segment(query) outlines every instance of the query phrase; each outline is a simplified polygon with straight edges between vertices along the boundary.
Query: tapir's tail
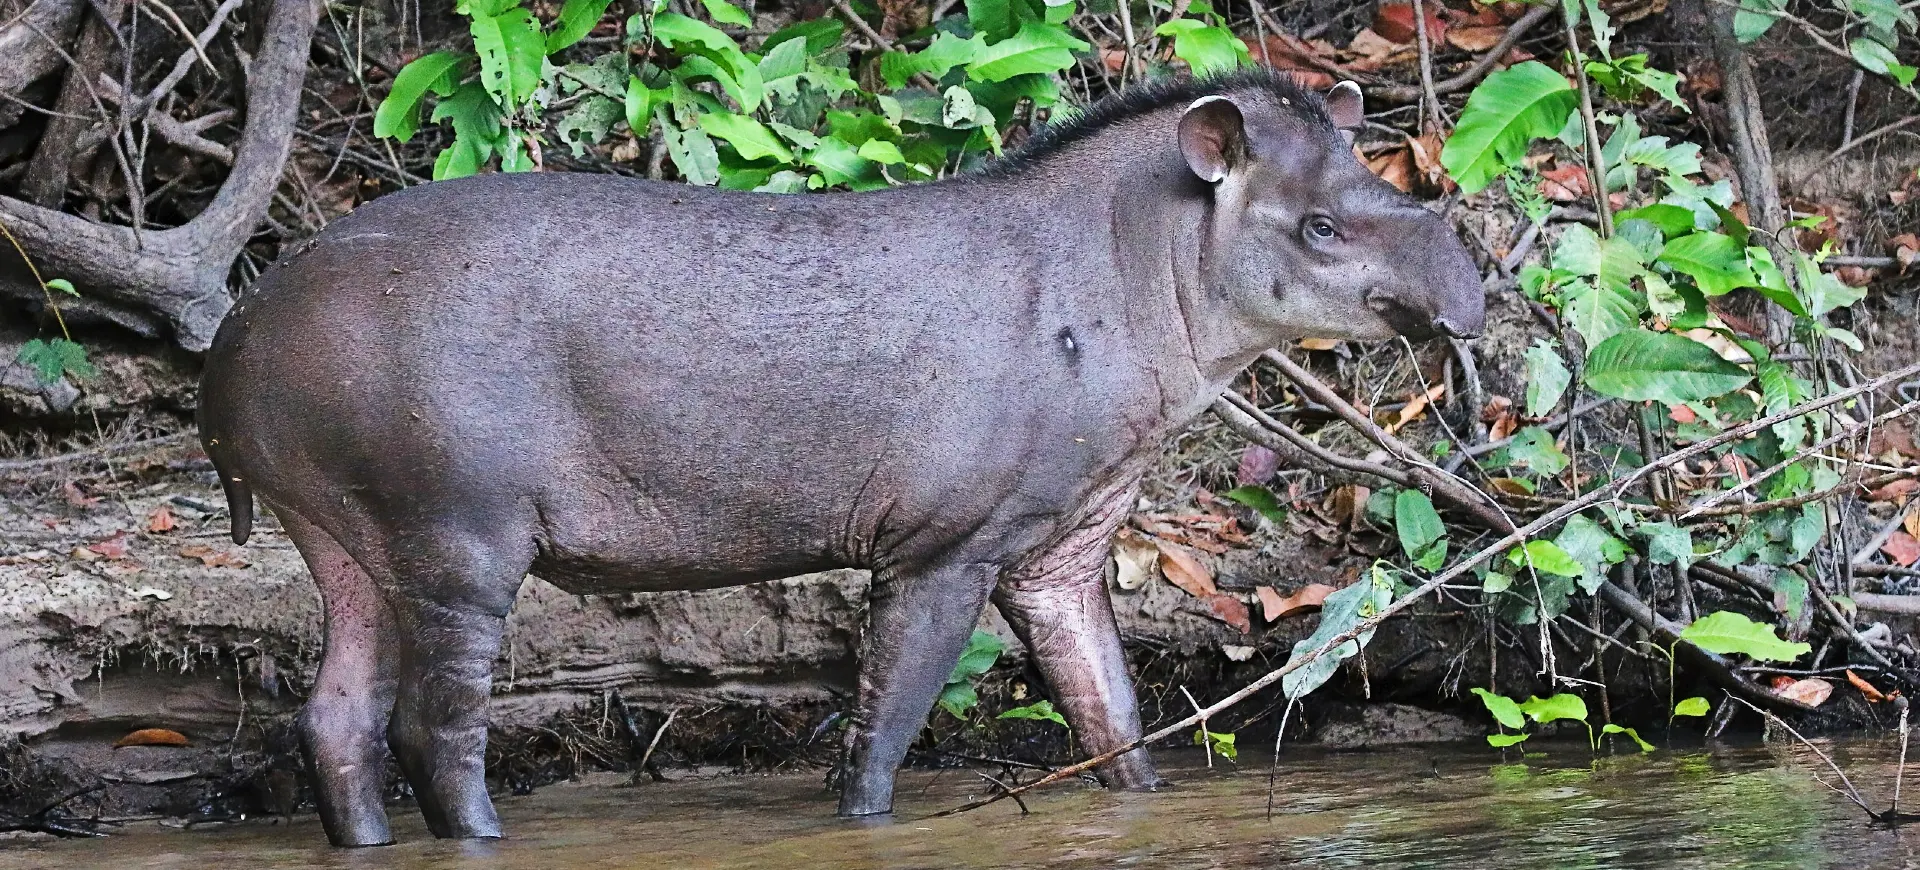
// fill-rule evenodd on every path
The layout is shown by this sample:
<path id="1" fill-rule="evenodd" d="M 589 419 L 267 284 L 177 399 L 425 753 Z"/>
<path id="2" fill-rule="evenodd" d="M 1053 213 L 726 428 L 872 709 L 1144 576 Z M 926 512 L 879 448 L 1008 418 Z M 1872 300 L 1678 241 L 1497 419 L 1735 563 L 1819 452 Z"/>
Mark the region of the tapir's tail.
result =
<path id="1" fill-rule="evenodd" d="M 250 488 L 237 469 L 222 466 L 220 459 L 220 444 L 218 438 L 205 434 L 203 429 L 203 446 L 212 462 L 220 479 L 230 513 L 230 534 L 235 544 L 245 544 L 249 538 L 254 517 L 254 507 Z"/>

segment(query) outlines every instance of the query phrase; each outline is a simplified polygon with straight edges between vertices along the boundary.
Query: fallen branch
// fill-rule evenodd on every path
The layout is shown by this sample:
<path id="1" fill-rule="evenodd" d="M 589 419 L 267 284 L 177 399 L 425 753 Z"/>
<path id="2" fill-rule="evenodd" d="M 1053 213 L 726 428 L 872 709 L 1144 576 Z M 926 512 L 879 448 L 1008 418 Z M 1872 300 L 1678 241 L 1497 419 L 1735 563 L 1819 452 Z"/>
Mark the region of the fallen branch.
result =
<path id="1" fill-rule="evenodd" d="M 1920 375 L 1920 363 L 1914 364 L 1836 393 L 1736 427 L 1666 455 L 1562 505 L 1437 574 L 1373 616 L 1363 620 L 1302 655 L 1298 655 L 1239 690 L 1177 722 L 1003 794 L 992 795 L 931 816 L 941 817 L 969 811 L 1087 771 L 1140 747 L 1175 735 L 1229 708 L 1383 623 L 1433 592 L 1509 548 L 1587 508 L 1609 500 L 1658 470 L 1676 465 L 1712 449 L 1752 435 L 1785 420 L 1793 419 Z"/>
<path id="2" fill-rule="evenodd" d="M 35 471 L 70 464 L 103 460 L 109 457 L 187 443 L 195 438 L 194 433 L 181 433 L 130 443 L 99 446 L 52 457 L 14 460 L 0 460 L 0 472 L 21 471 Z"/>
<path id="3" fill-rule="evenodd" d="M 170 329 L 176 342 L 189 350 L 205 350 L 228 307 L 227 277 L 234 261 L 265 215 L 289 152 L 317 9 L 310 0 L 274 0 L 246 80 L 246 123 L 234 151 L 233 168 L 211 203 L 185 226 L 155 231 L 108 225 L 18 200 L 0 197 L 0 221 L 9 227 L 46 274 L 62 276 L 80 287 L 85 299 L 65 304 L 69 309 L 84 311 L 152 337 Z M 18 298 L 39 298 L 42 289 L 15 281 L 0 282 L 0 289 Z"/>

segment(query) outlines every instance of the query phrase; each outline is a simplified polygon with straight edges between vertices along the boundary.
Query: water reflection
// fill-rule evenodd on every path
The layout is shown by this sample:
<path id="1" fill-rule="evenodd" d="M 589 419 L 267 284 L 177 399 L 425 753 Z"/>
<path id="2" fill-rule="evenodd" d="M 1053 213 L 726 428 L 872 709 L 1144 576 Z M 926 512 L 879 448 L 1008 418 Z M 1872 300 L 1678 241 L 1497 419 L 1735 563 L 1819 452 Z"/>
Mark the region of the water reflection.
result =
<path id="1" fill-rule="evenodd" d="M 0 868 L 114 867 L 119 868 L 641 868 L 1077 868 L 1329 868 L 1914 867 L 1916 834 L 1873 825 L 1814 778 L 1810 754 L 1765 746 L 1718 747 L 1593 760 L 1577 742 L 1524 758 L 1469 745 L 1342 754 L 1294 750 L 1282 761 L 1275 815 L 1268 817 L 1264 762 L 1206 769 L 1195 756 L 1168 758 L 1175 792 L 1127 796 L 1071 786 L 1028 799 L 1034 813 L 1023 817 L 1010 801 L 954 819 L 917 818 L 969 799 L 983 784 L 965 771 L 915 772 L 902 776 L 901 813 L 893 824 L 863 825 L 837 821 L 817 775 L 731 777 L 620 789 L 604 783 L 561 785 L 499 803 L 512 840 L 479 845 L 432 841 L 411 810 L 394 809 L 399 847 L 344 852 L 327 849 L 311 816 L 286 825 L 263 822 L 181 831 L 143 824 L 105 841 L 0 845 Z M 1891 794 L 1896 745 L 1858 741 L 1830 748 L 1863 791 L 1883 805 Z"/>

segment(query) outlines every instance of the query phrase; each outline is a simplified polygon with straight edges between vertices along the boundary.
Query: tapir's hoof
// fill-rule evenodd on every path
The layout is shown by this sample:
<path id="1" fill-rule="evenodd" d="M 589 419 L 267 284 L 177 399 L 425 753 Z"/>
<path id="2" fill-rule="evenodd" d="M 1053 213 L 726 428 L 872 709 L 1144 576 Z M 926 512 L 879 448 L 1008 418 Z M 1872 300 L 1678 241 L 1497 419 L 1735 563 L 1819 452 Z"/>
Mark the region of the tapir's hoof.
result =
<path id="1" fill-rule="evenodd" d="M 1140 793 L 1147 793 L 1169 791 L 1175 791 L 1178 787 L 1170 781 L 1159 777 L 1155 777 L 1139 783 L 1117 785 L 1115 790 Z"/>

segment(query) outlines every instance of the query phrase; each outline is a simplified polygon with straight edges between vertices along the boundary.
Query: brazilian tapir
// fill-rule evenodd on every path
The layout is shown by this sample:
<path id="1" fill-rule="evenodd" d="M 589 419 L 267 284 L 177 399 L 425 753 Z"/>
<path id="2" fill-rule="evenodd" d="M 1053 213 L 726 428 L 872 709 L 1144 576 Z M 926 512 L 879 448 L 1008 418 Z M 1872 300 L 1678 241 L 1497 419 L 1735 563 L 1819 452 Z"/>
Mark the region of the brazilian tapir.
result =
<path id="1" fill-rule="evenodd" d="M 390 745 L 436 836 L 501 836 L 482 773 L 490 682 L 507 612 L 529 572 L 579 594 L 712 588 L 851 565 L 874 571 L 839 813 L 850 816 L 889 812 L 896 770 L 989 599 L 1020 635 L 1084 748 L 1099 753 L 1140 735 L 1138 710 L 1102 575 L 1111 540 L 1165 439 L 1202 411 L 1261 350 L 1296 337 L 1472 336 L 1483 324 L 1481 279 L 1447 223 L 1371 175 L 1351 154 L 1351 132 L 1364 125 L 1360 90 L 1347 82 L 1323 97 L 1269 72 L 1141 86 L 1099 103 L 985 169 L 938 182 L 866 193 L 789 196 L 730 192 L 598 175 L 492 175 L 417 187 L 369 202 L 275 265 L 235 303 L 208 354 L 200 408 L 203 443 L 224 481 L 237 543 L 247 539 L 255 497 L 272 509 L 312 570 L 326 604 L 324 663 L 299 722 L 327 835 L 340 846 L 390 842 L 381 796 L 384 756 Z M 1149 790 L 1162 782 L 1142 749 L 1102 770 L 1109 785 Z"/>

